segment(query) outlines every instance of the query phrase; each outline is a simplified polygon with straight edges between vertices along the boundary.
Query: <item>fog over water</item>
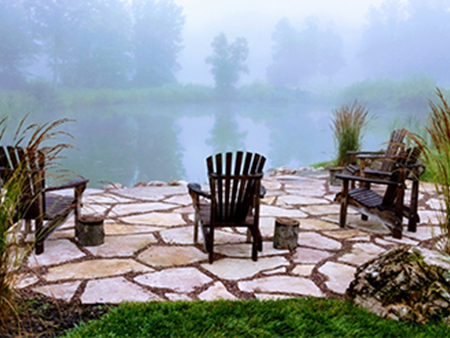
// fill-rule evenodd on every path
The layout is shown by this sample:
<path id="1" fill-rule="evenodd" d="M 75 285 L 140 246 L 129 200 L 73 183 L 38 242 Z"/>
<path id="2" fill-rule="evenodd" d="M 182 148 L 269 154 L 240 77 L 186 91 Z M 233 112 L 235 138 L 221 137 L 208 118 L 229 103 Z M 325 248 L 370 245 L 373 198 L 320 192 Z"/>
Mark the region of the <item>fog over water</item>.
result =
<path id="1" fill-rule="evenodd" d="M 65 152 L 62 165 L 90 179 L 90 186 L 101 187 L 103 181 L 116 182 L 131 186 L 140 181 L 168 180 L 206 181 L 204 158 L 215 152 L 244 149 L 261 153 L 269 159 L 266 168 L 283 166 L 299 167 L 334 159 L 336 154 L 330 126 L 333 110 L 356 100 L 366 106 L 373 118 L 364 133 L 363 145 L 365 149 L 382 149 L 393 128 L 406 127 L 415 132 L 421 132 L 429 111 L 428 100 L 435 100 L 437 86 L 448 96 L 450 81 L 450 0 L 324 0 L 312 1 L 290 0 L 18 0 L 0 0 L 0 117 L 10 116 L 11 127 L 29 112 L 28 121 L 43 123 L 67 116 L 77 121 L 64 127 L 76 138 L 70 141 L 76 148 Z"/>

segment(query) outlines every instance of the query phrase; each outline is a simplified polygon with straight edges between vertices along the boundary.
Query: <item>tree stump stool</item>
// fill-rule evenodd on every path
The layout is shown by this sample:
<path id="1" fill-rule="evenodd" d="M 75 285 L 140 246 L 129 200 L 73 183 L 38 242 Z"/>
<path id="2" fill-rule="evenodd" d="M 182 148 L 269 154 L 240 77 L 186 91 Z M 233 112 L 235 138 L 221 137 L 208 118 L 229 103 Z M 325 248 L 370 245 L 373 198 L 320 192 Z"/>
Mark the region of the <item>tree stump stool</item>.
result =
<path id="1" fill-rule="evenodd" d="M 100 245 L 104 243 L 104 215 L 87 215 L 79 217 L 75 230 L 75 235 L 80 245 L 85 246 L 96 246 Z"/>
<path id="2" fill-rule="evenodd" d="M 273 247 L 276 249 L 287 249 L 292 250 L 296 248 L 298 244 L 298 240 L 299 226 L 300 225 L 299 221 L 284 217 L 276 218 L 275 225 Z"/>

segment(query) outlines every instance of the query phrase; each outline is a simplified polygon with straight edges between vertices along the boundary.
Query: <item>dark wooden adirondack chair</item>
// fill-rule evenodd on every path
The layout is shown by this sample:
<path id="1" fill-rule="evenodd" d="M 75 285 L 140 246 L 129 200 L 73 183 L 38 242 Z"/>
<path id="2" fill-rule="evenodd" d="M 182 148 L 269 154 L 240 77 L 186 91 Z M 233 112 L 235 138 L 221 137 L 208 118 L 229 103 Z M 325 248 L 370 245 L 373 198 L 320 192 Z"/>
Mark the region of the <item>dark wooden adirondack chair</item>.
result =
<path id="1" fill-rule="evenodd" d="M 417 211 L 419 183 L 418 179 L 411 174 L 417 167 L 423 165 L 417 160 L 421 152 L 417 147 L 403 152 L 390 160 L 394 163 L 394 167 L 387 179 L 381 179 L 371 178 L 354 175 L 335 175 L 343 181 L 342 191 L 336 195 L 335 201 L 341 203 L 340 218 L 340 227 L 344 227 L 346 223 L 347 207 L 349 206 L 361 212 L 364 221 L 369 216 L 378 218 L 391 229 L 394 238 L 401 238 L 403 227 L 403 217 L 408 218 L 408 231 L 416 231 L 417 222 L 419 222 Z M 413 180 L 410 204 L 408 205 L 404 204 L 406 186 L 405 181 L 408 178 Z M 372 184 L 382 185 L 386 187 L 384 195 L 380 194 L 373 189 Z M 366 183 L 357 188 L 349 189 L 349 182 L 354 181 Z"/>
<path id="2" fill-rule="evenodd" d="M 398 130 L 394 130 L 391 135 L 385 151 L 352 151 L 348 152 L 353 157 L 352 163 L 345 168 L 344 174 L 358 175 L 367 177 L 369 176 L 378 175 L 374 171 L 386 173 L 390 173 L 393 169 L 395 165 L 391 159 L 399 154 L 406 147 L 403 141 L 407 131 L 403 128 Z"/>
<path id="3" fill-rule="evenodd" d="M 40 254 L 44 252 L 44 241 L 55 229 L 65 221 L 73 210 L 76 223 L 80 212 L 82 195 L 87 186 L 88 180 L 81 178 L 76 179 L 58 186 L 45 187 L 45 173 L 46 167 L 44 154 L 40 151 L 34 152 L 27 152 L 25 148 L 8 146 L 4 147 L 0 146 L 0 176 L 4 183 L 16 169 L 22 170 L 24 177 L 23 189 L 20 202 L 15 214 L 15 221 L 24 220 L 27 233 L 31 231 L 31 223 L 34 219 L 35 227 L 35 250 L 36 254 Z M 74 196 L 64 196 L 50 193 L 62 189 L 74 189 Z"/>
<path id="4" fill-rule="evenodd" d="M 261 180 L 263 176 L 263 168 L 266 158 L 258 154 L 237 152 L 233 162 L 233 153 L 229 152 L 225 154 L 217 154 L 206 159 L 209 181 L 210 193 L 203 192 L 199 184 L 192 183 L 188 186 L 195 210 L 194 243 L 197 243 L 199 225 L 203 231 L 205 248 L 209 255 L 209 262 L 213 263 L 214 247 L 214 229 L 218 227 L 247 227 L 252 238 L 252 260 L 257 261 L 257 251 L 262 251 L 262 240 L 259 228 L 259 212 L 261 188 Z M 199 197 L 205 197 L 209 202 Z"/>

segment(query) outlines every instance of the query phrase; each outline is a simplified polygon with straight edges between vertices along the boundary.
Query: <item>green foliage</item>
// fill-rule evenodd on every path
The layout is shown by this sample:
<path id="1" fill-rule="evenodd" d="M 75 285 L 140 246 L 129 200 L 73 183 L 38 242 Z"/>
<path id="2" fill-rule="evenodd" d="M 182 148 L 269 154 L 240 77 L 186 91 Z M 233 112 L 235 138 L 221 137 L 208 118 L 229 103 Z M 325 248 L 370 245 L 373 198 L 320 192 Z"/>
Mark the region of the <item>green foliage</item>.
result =
<path id="1" fill-rule="evenodd" d="M 175 82 L 175 78 L 174 74 L 179 68 L 177 61 L 177 57 L 182 48 L 181 44 L 182 40 L 181 35 L 185 20 L 185 18 L 182 14 L 183 8 L 177 5 L 171 0 L 134 0 L 132 3 L 132 15 L 135 21 L 132 33 L 133 52 L 135 57 L 135 74 L 133 79 L 133 83 L 138 86 L 158 85 Z"/>
<path id="2" fill-rule="evenodd" d="M 439 221 L 442 232 L 444 236 L 444 240 L 438 243 L 438 249 L 450 255 L 450 108 L 444 96 L 438 88 L 437 93 L 440 102 L 435 103 L 430 100 L 429 104 L 431 109 L 426 128 L 428 138 L 422 136 L 418 134 L 412 135 L 413 138 L 423 151 L 426 157 L 426 162 L 428 174 L 432 181 L 435 183 L 436 189 L 443 199 L 444 205 L 440 212 Z"/>
<path id="3" fill-rule="evenodd" d="M 248 73 L 248 69 L 246 62 L 249 52 L 247 39 L 240 37 L 236 38 L 233 43 L 228 43 L 227 36 L 223 32 L 216 36 L 211 44 L 214 53 L 205 60 L 207 64 L 211 64 L 211 72 L 214 76 L 216 88 L 219 94 L 224 95 L 230 94 L 239 80 L 241 73 Z"/>
<path id="4" fill-rule="evenodd" d="M 406 78 L 402 80 L 396 80 L 389 78 L 380 78 L 373 80 L 367 80 L 353 84 L 341 91 L 336 98 L 336 102 L 347 102 L 357 97 L 373 109 L 381 109 L 387 112 L 392 111 L 398 113 L 403 111 L 409 115 L 413 114 L 420 116 L 426 111 L 428 102 L 427 98 L 431 96 L 437 83 L 434 79 L 426 77 L 414 77 L 412 78 Z"/>
<path id="5" fill-rule="evenodd" d="M 362 105 L 356 101 L 350 106 L 348 105 L 344 105 L 337 109 L 333 110 L 333 118 L 331 126 L 337 150 L 337 166 L 347 166 L 350 162 L 350 156 L 347 151 L 357 151 L 361 149 L 363 133 L 367 127 L 369 121 L 368 110 Z"/>
<path id="6" fill-rule="evenodd" d="M 208 302 L 197 301 L 189 302 L 159 302 L 122 304 L 98 321 L 83 325 L 66 335 L 66 337 L 206 337 L 370 337 L 442 337 L 450 335 L 450 329 L 442 324 L 429 323 L 425 326 L 380 318 L 354 306 L 350 303 L 334 299 L 297 298 L 293 299 L 270 301 L 251 300 L 247 301 L 227 301 L 223 300 Z"/>
<path id="7" fill-rule="evenodd" d="M 0 175 L 2 182 L 0 193 L 0 333 L 5 325 L 9 325 L 13 322 L 16 305 L 14 301 L 14 293 L 12 287 L 16 270 L 20 268 L 23 263 L 23 258 L 32 245 L 28 246 L 19 239 L 20 217 L 25 214 L 29 205 L 25 205 L 22 201 L 23 194 L 29 194 L 30 184 L 30 179 L 37 177 L 33 171 L 38 169 L 26 165 L 25 158 L 35 158 L 38 151 L 45 155 L 46 165 L 45 170 L 51 169 L 62 150 L 71 146 L 65 143 L 53 143 L 50 141 L 61 135 L 67 135 L 67 133 L 56 129 L 69 120 L 61 119 L 54 122 L 41 125 L 35 124 L 25 125 L 26 117 L 19 122 L 10 145 L 15 146 L 20 146 L 24 148 L 24 159 L 19 159 L 18 167 L 11 169 L 1 168 Z M 3 141 L 6 129 L 6 117 L 0 123 L 0 141 Z M 63 177 L 55 173 L 55 179 Z M 37 183 L 34 187 L 40 186 Z"/>

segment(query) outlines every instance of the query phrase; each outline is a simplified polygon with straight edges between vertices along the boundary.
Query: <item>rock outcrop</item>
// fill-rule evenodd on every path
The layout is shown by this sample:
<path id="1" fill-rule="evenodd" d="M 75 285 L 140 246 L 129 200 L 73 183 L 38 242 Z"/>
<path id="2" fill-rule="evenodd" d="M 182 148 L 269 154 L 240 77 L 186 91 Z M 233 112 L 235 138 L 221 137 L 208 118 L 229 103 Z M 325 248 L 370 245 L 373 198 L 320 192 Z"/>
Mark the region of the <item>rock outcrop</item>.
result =
<path id="1" fill-rule="evenodd" d="M 438 318 L 450 324 L 450 264 L 442 259 L 442 255 L 438 252 L 411 246 L 403 246 L 391 250 L 368 262 L 358 268 L 355 274 L 355 278 L 351 283 L 346 292 L 346 298 L 358 305 L 382 317 L 425 323 L 432 318 Z"/>

